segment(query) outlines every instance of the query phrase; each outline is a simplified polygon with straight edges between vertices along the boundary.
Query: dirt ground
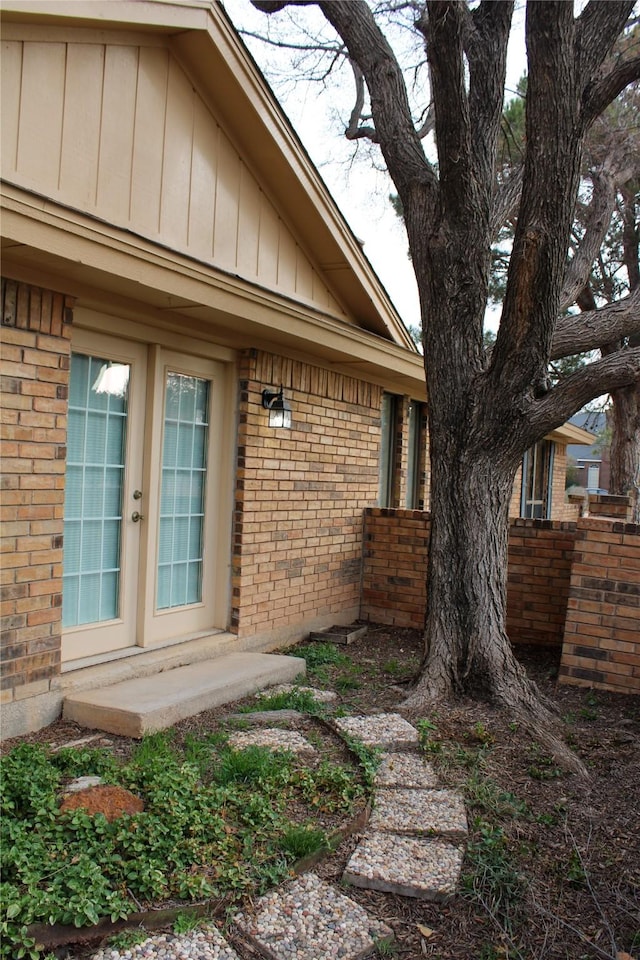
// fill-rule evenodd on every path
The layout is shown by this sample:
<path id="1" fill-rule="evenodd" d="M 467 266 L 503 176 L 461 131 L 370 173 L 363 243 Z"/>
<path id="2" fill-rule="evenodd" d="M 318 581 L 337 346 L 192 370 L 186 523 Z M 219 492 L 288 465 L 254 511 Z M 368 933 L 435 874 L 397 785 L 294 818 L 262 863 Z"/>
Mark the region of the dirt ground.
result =
<path id="1" fill-rule="evenodd" d="M 508 716 L 488 705 L 462 699 L 422 715 L 429 720 L 427 751 L 443 782 L 466 792 L 471 837 L 460 892 L 445 905 L 352 888 L 348 894 L 394 930 L 396 942 L 386 955 L 409 960 L 577 960 L 591 957 L 624 960 L 640 958 L 640 698 L 556 684 L 559 651 L 522 646 L 516 652 L 544 694 L 556 704 L 565 739 L 588 766 L 589 780 L 562 772 L 540 746 Z M 341 650 L 350 657 L 350 664 L 330 668 L 309 682 L 337 690 L 340 704 L 349 712 L 372 713 L 396 709 L 420 660 L 421 642 L 419 632 L 372 625 L 365 636 Z M 353 835 L 315 869 L 324 878 L 337 884 L 358 838 Z M 24 740 L 62 744 L 86 735 L 88 731 L 62 720 Z M 179 732 L 211 731 L 237 704 L 206 712 L 179 724 Z M 124 739 L 110 736 L 115 753 L 125 756 L 132 745 Z"/>

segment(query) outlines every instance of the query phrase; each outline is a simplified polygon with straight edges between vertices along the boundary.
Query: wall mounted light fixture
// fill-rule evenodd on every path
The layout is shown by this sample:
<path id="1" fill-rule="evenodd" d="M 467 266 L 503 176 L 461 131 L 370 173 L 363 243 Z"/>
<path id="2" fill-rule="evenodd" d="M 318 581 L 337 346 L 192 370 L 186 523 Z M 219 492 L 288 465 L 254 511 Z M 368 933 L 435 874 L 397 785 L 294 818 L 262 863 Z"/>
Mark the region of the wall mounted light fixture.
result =
<path id="1" fill-rule="evenodd" d="M 292 408 L 284 396 L 283 391 L 283 387 L 281 384 L 280 391 L 275 391 L 264 389 L 262 393 L 262 403 L 263 407 L 269 410 L 269 426 L 290 429 L 292 424 L 291 416 Z"/>

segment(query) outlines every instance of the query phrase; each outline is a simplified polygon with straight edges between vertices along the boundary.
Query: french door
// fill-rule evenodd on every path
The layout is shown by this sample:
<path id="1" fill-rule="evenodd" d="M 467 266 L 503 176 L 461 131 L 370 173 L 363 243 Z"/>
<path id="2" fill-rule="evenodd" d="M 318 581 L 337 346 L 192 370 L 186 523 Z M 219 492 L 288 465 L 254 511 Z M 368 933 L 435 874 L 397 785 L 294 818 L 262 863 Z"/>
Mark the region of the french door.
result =
<path id="1" fill-rule="evenodd" d="M 65 490 L 63 574 L 63 660 L 74 660 L 185 638 L 212 629 L 225 615 L 216 608 L 220 591 L 215 589 L 218 530 L 221 419 L 223 415 L 221 363 L 163 349 L 80 331 L 74 334 L 70 376 L 68 442 Z"/>

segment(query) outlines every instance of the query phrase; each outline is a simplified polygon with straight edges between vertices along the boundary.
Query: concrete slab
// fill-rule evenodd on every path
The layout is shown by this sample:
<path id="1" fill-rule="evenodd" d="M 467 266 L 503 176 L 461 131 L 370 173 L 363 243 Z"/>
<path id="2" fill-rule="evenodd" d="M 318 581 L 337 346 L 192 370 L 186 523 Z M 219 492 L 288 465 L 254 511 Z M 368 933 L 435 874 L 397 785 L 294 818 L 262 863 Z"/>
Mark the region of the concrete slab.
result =
<path id="1" fill-rule="evenodd" d="M 233 921 L 243 935 L 249 939 L 263 957 L 275 960 L 327 960 L 334 958 L 345 960 L 356 960 L 371 954 L 377 942 L 391 940 L 394 934 L 384 923 L 372 917 L 358 904 L 312 873 L 307 873 L 296 880 L 258 899 L 251 909 L 246 909 L 235 916 Z"/>
<path id="2" fill-rule="evenodd" d="M 84 726 L 135 738 L 166 728 L 187 717 L 240 698 L 272 684 L 292 681 L 307 669 L 304 659 L 281 655 L 239 652 L 228 654 L 212 660 L 195 663 L 143 678 L 126 680 L 108 687 L 76 693 L 66 697 L 63 706 L 63 716 Z"/>
<path id="3" fill-rule="evenodd" d="M 361 741 L 368 746 L 386 749 L 397 749 L 417 747 L 419 743 L 419 735 L 417 730 L 398 713 L 382 714 L 351 716 L 337 718 L 333 721 L 338 731 Z"/>
<path id="4" fill-rule="evenodd" d="M 454 791 L 448 790 L 405 788 L 386 788 L 376 792 L 374 809 L 369 824 L 370 831 L 383 831 L 401 835 L 436 836 L 463 843 L 467 836 L 467 823 L 465 806 L 462 797 Z"/>
<path id="5" fill-rule="evenodd" d="M 314 756 L 318 751 L 298 732 L 277 728 L 246 731 L 240 731 L 229 735 L 229 745 L 238 751 L 253 746 L 264 747 L 270 749 L 288 751 L 298 755 Z"/>
<path id="6" fill-rule="evenodd" d="M 421 899 L 442 901 L 454 894 L 459 879 L 464 853 L 463 848 L 443 841 L 381 833 L 373 833 L 364 837 L 350 858 L 343 875 L 343 880 L 356 886 Z"/>
<path id="7" fill-rule="evenodd" d="M 424 761 L 420 755 L 413 753 L 385 753 L 376 772 L 374 782 L 375 788 L 390 787 L 421 788 L 435 788 L 438 784 L 438 780 L 432 766 Z"/>

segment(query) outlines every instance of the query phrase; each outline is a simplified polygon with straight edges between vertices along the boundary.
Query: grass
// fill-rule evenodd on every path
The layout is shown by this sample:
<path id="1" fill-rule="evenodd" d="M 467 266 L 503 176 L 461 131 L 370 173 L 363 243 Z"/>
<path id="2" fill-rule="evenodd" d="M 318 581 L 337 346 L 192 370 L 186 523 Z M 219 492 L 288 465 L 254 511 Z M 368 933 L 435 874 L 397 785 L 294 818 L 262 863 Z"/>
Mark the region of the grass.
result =
<path id="1" fill-rule="evenodd" d="M 16 960 L 41 956 L 27 934 L 27 925 L 37 922 L 92 926 L 105 916 L 115 922 L 140 909 L 169 899 L 185 903 L 211 898 L 235 899 L 260 893 L 282 879 L 296 860 L 327 846 L 323 830 L 299 823 L 302 813 L 332 812 L 341 817 L 351 814 L 355 803 L 366 795 L 366 776 L 356 767 L 323 761 L 315 769 L 301 763 L 290 753 L 254 746 L 233 751 L 221 735 L 188 736 L 180 746 L 172 731 L 146 736 L 124 764 L 102 750 L 90 749 L 50 752 L 41 745 L 21 744 L 1 759 L 2 791 L 2 867 L 0 934 L 0 957 Z M 101 814 L 90 816 L 82 809 L 61 813 L 59 802 L 66 780 L 97 772 L 108 782 L 128 789 L 143 799 L 145 811 L 110 822 Z"/>

